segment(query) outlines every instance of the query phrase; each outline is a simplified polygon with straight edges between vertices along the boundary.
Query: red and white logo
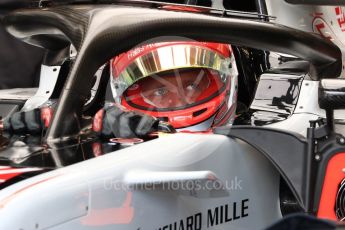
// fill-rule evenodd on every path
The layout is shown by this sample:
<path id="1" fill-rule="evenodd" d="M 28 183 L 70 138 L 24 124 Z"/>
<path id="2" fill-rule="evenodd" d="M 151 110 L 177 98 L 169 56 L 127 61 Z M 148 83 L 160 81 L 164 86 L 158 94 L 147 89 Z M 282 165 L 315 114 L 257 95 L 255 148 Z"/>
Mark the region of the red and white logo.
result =
<path id="1" fill-rule="evenodd" d="M 342 32 L 344 32 L 345 30 L 345 14 L 343 8 L 344 7 L 335 7 L 336 16 L 338 24 Z"/>
<path id="2" fill-rule="evenodd" d="M 334 34 L 330 27 L 328 25 L 322 18 L 318 17 L 314 19 L 313 24 L 313 31 L 320 34 L 323 37 L 330 40 L 333 40 Z"/>

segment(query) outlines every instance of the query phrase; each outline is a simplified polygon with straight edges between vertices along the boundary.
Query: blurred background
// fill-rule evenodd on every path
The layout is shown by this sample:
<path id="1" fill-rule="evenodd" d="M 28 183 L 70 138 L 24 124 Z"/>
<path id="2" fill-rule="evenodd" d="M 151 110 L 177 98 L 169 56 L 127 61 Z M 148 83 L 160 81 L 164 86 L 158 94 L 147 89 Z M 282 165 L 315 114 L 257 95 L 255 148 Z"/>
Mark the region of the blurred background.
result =
<path id="1" fill-rule="evenodd" d="M 54 1 L 44 0 L 0 0 L 0 89 L 21 88 L 27 88 L 38 87 L 39 82 L 40 64 L 42 61 L 44 53 L 43 49 L 32 46 L 17 40 L 7 33 L 1 23 L 3 16 L 12 11 L 21 8 L 36 7 L 40 4 L 49 4 L 49 2 L 53 2 L 59 4 L 85 2 L 103 2 L 106 0 L 58 0 Z M 255 12 L 256 10 L 255 0 L 227 0 L 222 2 L 224 8 L 229 9 L 243 11 L 251 11 Z M 159 0 L 162 2 L 167 2 L 183 4 L 197 5 L 210 7 L 212 4 L 212 0 Z"/>
<path id="2" fill-rule="evenodd" d="M 2 24 L 0 24 L 0 89 L 17 88 L 37 87 L 39 82 L 39 77 L 40 65 L 44 53 L 42 49 L 24 43 L 15 39 L 4 30 Z M 0 22 L 4 15 L 15 9 L 29 6 L 30 0 L 23 0 L 19 1 L 15 0 L 0 0 Z"/>

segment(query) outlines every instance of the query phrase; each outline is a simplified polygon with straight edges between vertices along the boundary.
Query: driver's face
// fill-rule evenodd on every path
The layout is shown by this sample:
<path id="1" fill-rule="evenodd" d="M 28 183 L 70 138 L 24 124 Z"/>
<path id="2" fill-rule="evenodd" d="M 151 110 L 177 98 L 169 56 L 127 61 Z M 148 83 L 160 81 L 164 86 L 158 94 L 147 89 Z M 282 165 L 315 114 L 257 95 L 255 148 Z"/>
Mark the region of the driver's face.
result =
<path id="1" fill-rule="evenodd" d="M 192 70 L 176 71 L 163 75 L 154 75 L 143 80 L 138 82 L 141 89 L 141 94 L 145 101 L 150 104 L 158 108 L 172 108 L 189 105 L 195 102 L 204 90 L 208 88 L 210 81 L 205 70 L 199 69 L 194 69 Z"/>

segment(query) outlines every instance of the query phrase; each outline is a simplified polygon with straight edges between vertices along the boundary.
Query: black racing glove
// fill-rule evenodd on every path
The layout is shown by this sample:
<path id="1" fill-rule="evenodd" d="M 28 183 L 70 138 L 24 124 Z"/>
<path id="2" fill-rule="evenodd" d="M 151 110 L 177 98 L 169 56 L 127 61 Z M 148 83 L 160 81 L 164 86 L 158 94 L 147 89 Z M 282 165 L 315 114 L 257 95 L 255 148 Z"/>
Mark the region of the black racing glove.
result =
<path id="1" fill-rule="evenodd" d="M 116 105 L 108 105 L 96 113 L 93 122 L 92 129 L 99 135 L 105 137 L 132 138 L 146 138 L 151 134 L 158 131 L 167 132 L 175 132 L 174 128 L 167 123 L 161 122 L 157 119 L 153 117 L 137 111 L 128 111 L 115 106 Z M 49 107 L 44 107 L 24 112 L 16 112 L 9 118 L 4 120 L 3 125 L 4 131 L 15 134 L 40 134 L 48 128 L 53 115 L 53 108 Z"/>
<path id="2" fill-rule="evenodd" d="M 16 112 L 8 118 L 3 121 L 3 127 L 4 131 L 11 133 L 18 134 L 26 133 L 33 134 L 40 134 L 49 127 L 50 122 L 52 118 L 53 112 L 52 108 L 45 107 L 43 108 L 39 108 L 32 110 L 24 112 Z"/>
<path id="3" fill-rule="evenodd" d="M 98 111 L 94 118 L 93 123 L 93 130 L 103 137 L 137 138 L 145 138 L 151 133 L 158 131 L 159 124 L 159 120 L 153 117 L 137 111 L 127 111 L 118 107 L 114 105 L 105 106 L 102 110 Z"/>

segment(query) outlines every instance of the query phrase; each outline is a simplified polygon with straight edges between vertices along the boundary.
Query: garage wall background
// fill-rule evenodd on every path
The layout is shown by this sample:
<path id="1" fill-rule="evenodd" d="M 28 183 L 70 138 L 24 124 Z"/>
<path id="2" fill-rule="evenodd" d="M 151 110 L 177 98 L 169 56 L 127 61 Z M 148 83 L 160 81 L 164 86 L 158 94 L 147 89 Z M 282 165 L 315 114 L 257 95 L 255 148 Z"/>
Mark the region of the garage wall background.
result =
<path id="1" fill-rule="evenodd" d="M 11 11 L 17 9 L 35 5 L 37 7 L 39 0 L 0 0 L 0 89 L 17 88 L 37 87 L 39 82 L 40 63 L 42 62 L 44 50 L 27 44 L 17 40 L 7 33 L 1 23 L 2 17 Z M 206 6 L 208 7 L 212 5 L 212 1 L 220 1 L 225 9 L 234 10 L 256 12 L 256 7 L 255 0 L 176 0 L 157 0 L 166 2 Z M 66 3 L 91 2 L 95 3 L 98 0 L 56 0 L 55 2 L 61 4 Z"/>
<path id="2" fill-rule="evenodd" d="M 17 40 L 7 33 L 1 23 L 0 24 L 0 89 L 17 88 L 23 88 L 34 87 L 38 86 L 39 80 L 40 63 L 41 63 L 43 56 L 43 49 L 38 48 L 27 44 Z M 25 6 L 25 3 L 29 2 L 29 0 L 25 1 L 7 0 L 0 0 L 0 23 L 3 17 L 3 16 L 12 10 Z"/>

